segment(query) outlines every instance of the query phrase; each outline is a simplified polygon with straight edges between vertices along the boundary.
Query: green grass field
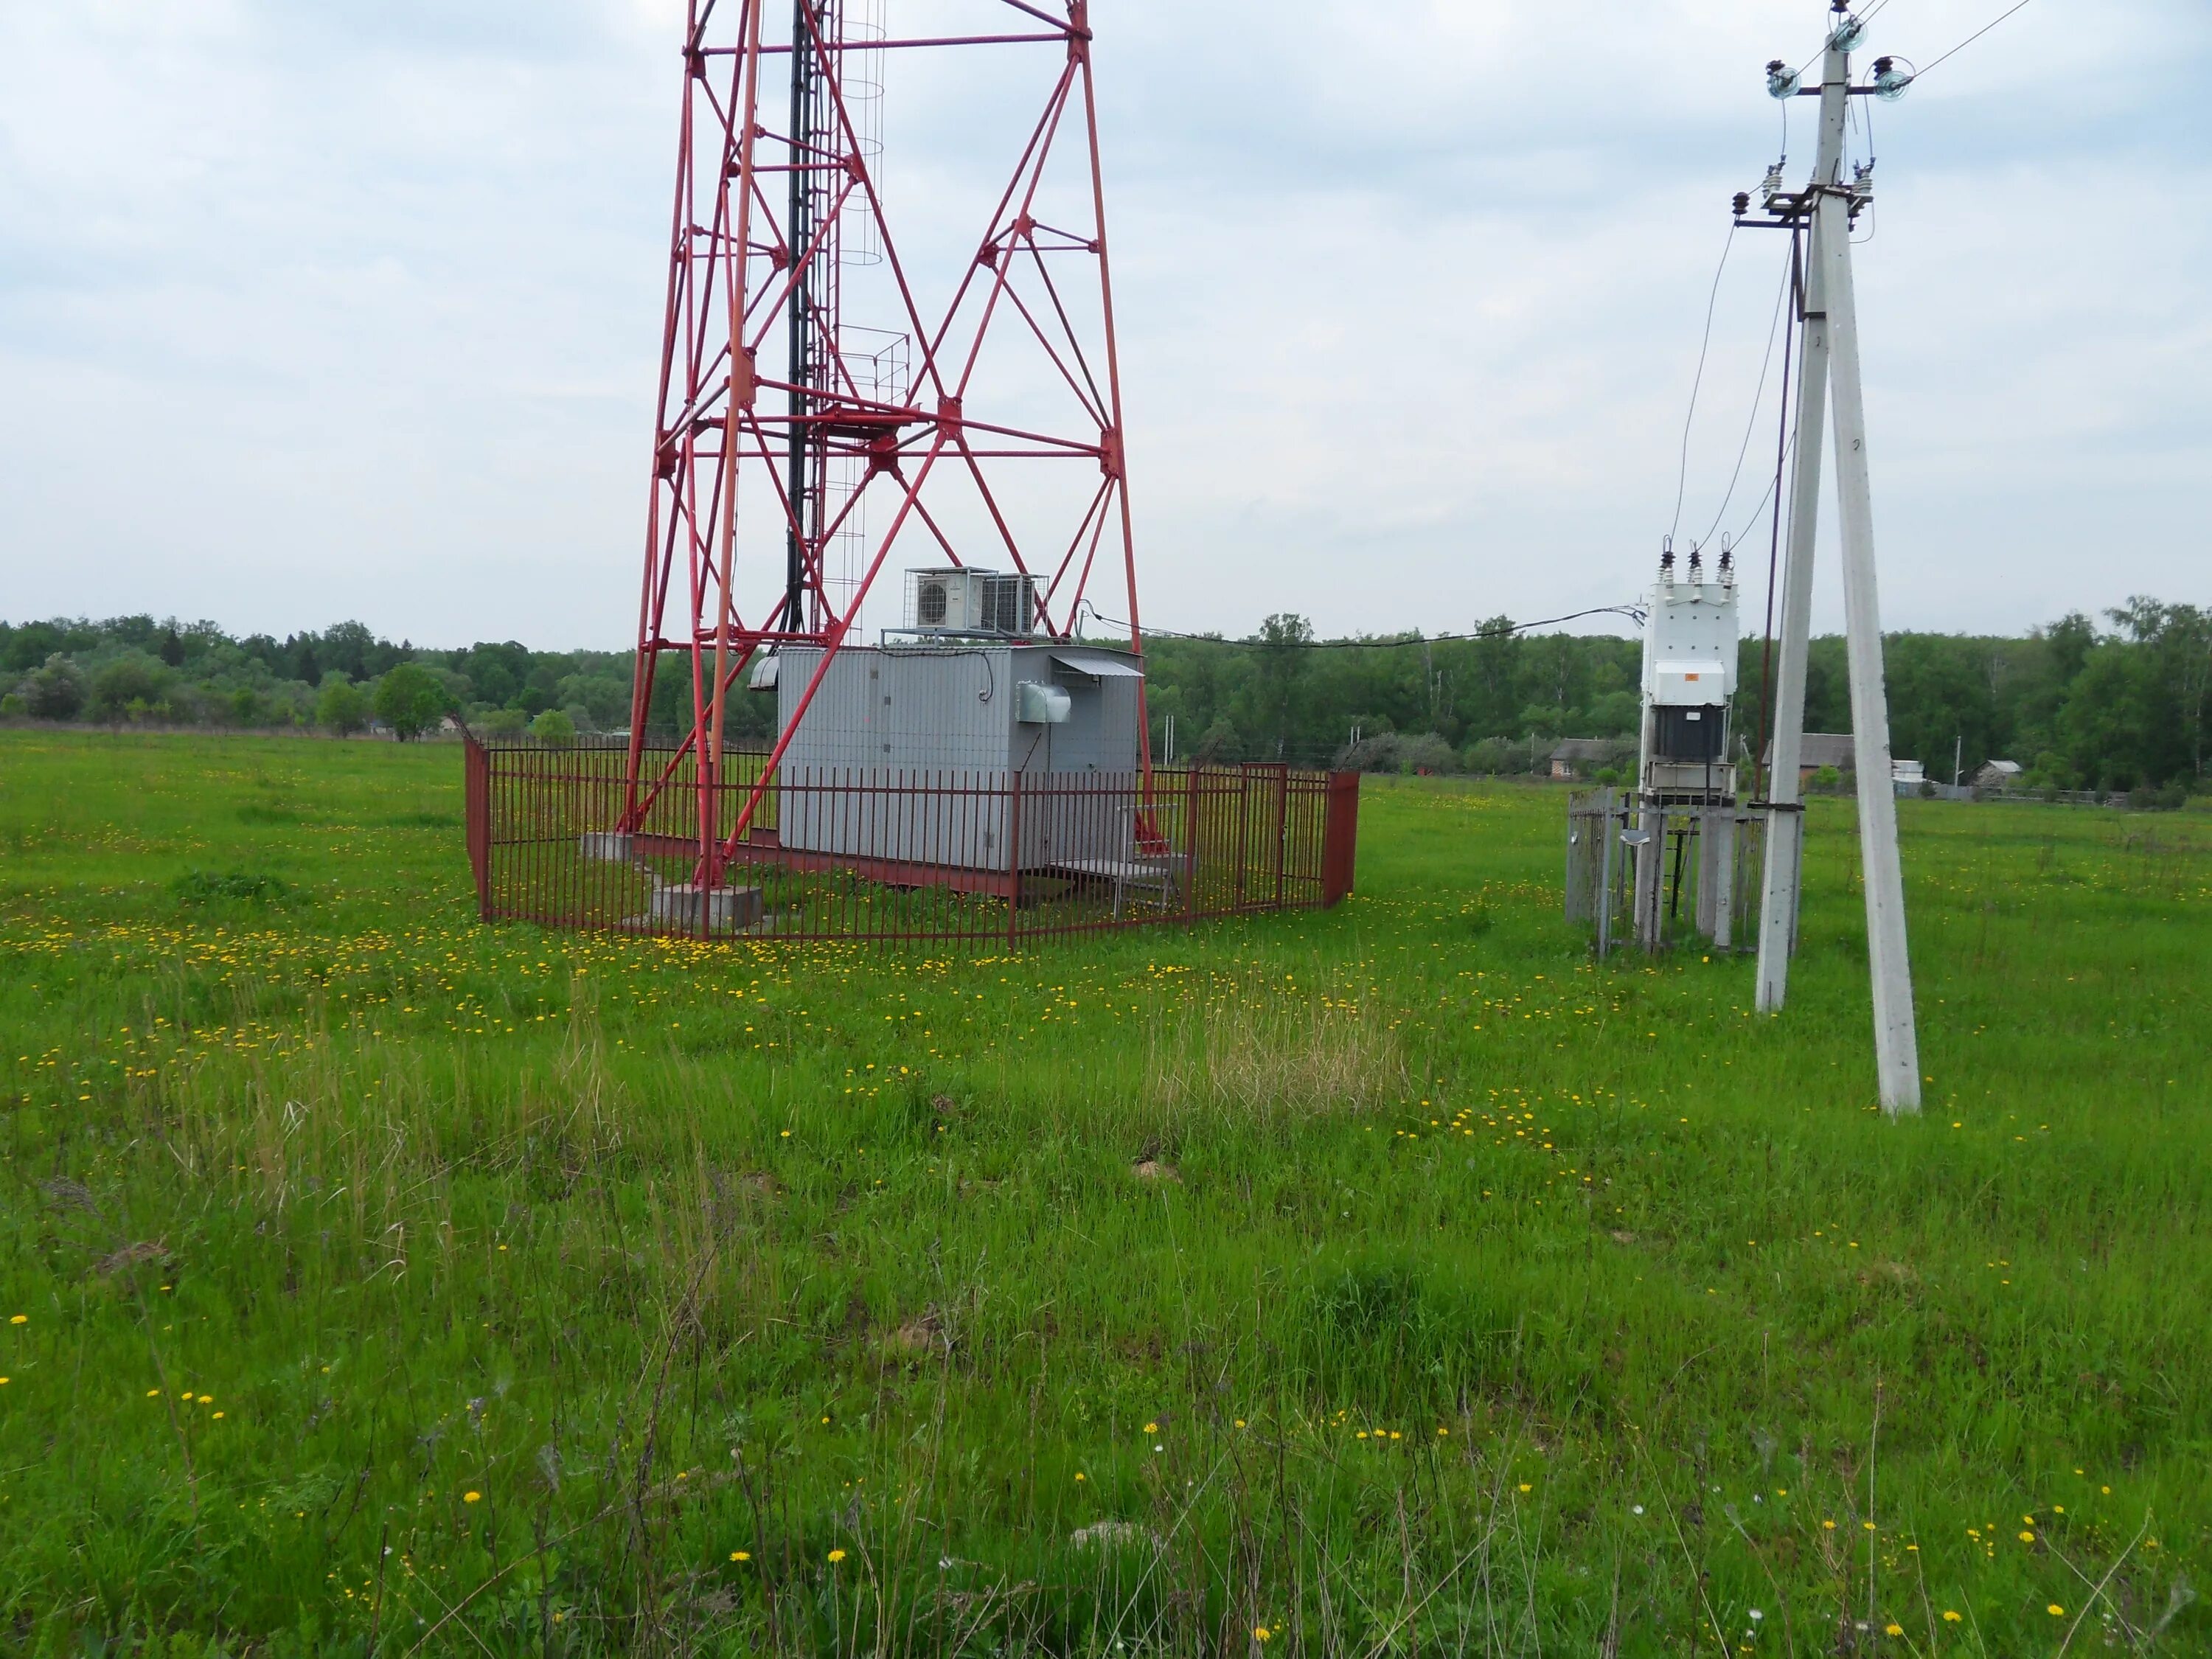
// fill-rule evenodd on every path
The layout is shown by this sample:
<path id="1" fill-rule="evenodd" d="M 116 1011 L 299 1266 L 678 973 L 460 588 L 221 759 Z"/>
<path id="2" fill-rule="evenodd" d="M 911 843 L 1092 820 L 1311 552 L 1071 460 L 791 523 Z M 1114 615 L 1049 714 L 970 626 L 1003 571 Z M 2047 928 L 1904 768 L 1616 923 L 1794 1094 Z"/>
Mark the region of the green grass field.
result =
<path id="1" fill-rule="evenodd" d="M 1591 962 L 1559 912 L 1564 796 L 1521 787 L 1370 787 L 1357 896 L 1335 911 L 1082 940 L 1013 957 L 553 935 L 474 921 L 453 748 L 0 732 L 0 1647 L 25 1654 L 2048 1654 L 2212 1652 L 2212 1615 L 2188 1588 L 2212 1573 L 2211 824 L 2197 817 L 1911 802 L 1903 810 L 1929 1110 L 1894 1123 L 1875 1110 L 1850 806 L 1817 803 L 1794 1006 L 1778 1021 L 1752 1017 L 1747 959 Z"/>

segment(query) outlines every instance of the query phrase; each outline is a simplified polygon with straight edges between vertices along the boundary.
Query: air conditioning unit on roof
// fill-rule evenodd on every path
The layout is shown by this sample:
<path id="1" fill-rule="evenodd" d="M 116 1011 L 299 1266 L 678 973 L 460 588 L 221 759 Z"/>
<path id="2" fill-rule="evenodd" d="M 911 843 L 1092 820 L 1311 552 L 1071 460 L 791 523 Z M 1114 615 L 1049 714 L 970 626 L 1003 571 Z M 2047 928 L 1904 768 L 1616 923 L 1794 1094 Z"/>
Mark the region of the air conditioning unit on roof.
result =
<path id="1" fill-rule="evenodd" d="M 904 628 L 914 630 L 969 635 L 1027 635 L 1035 616 L 1034 579 L 1026 574 L 1003 574 L 964 567 L 908 571 Z"/>

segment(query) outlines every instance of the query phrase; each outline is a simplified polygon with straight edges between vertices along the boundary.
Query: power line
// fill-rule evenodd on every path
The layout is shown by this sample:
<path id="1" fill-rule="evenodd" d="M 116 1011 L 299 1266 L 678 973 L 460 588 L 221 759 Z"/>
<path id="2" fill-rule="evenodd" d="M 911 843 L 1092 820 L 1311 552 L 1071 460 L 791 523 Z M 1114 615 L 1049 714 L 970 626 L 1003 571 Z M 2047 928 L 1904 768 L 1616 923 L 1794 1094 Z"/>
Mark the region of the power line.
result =
<path id="1" fill-rule="evenodd" d="M 1407 649 L 1439 642 L 1477 641 L 1510 637 L 1534 629 L 1601 615 L 1619 615 L 1641 624 L 1646 616 L 1642 607 L 1631 604 L 1592 608 L 1565 615 L 1468 633 L 1443 633 L 1399 639 L 1302 640 L 1230 639 L 1218 635 L 1188 633 L 1152 627 L 1145 628 L 1145 636 L 1244 648 L 1276 649 Z M 1128 623 L 1098 612 L 1086 602 L 1084 608 L 1092 620 L 1109 628 L 1127 629 Z"/>
<path id="2" fill-rule="evenodd" d="M 1743 529 L 1733 538 L 1732 545 L 1741 545 L 1775 493 L 1775 481 L 1770 478 L 1761 496 L 1745 523 Z M 1784 447 L 1784 460 L 1785 465 L 1790 453 L 1794 452 L 1796 436 L 1793 429 Z"/>
<path id="3" fill-rule="evenodd" d="M 1785 262 L 1773 309 L 1759 376 L 1738 456 L 1724 496 L 1700 546 L 1710 542 L 1733 497 L 1753 433 L 1756 428 L 1765 381 L 1771 368 L 1774 343 L 1784 301 L 1790 289 L 1791 266 Z"/>
<path id="4" fill-rule="evenodd" d="M 1917 81 L 1949 58 L 1955 55 L 2030 3 L 2030 0 L 2018 0 L 2015 3 L 1995 19 L 1915 73 L 1913 79 Z"/>
<path id="5" fill-rule="evenodd" d="M 1687 447 L 1709 346 L 1717 295 L 1733 241 L 1735 227 L 1732 222 L 1710 292 L 1703 337 L 1683 428 L 1678 477 L 1678 493 L 1668 540 L 1678 532 L 1686 482 Z"/>

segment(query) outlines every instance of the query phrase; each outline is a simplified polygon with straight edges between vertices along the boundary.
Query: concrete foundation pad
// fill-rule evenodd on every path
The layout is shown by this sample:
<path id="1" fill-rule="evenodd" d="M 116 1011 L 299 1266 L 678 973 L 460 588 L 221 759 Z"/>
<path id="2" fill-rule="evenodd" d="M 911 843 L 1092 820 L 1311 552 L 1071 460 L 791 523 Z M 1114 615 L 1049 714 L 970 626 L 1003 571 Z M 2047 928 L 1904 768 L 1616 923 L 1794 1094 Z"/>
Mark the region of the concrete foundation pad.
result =
<path id="1" fill-rule="evenodd" d="M 580 850 L 584 858 L 605 862 L 629 862 L 633 857 L 633 836 L 620 832 L 586 832 L 580 837 Z"/>
<path id="2" fill-rule="evenodd" d="M 727 933 L 751 929 L 761 921 L 763 913 L 763 890 L 758 886 L 723 886 L 703 890 L 695 882 L 659 887 L 653 896 L 647 921 L 658 930 L 688 932 Z"/>

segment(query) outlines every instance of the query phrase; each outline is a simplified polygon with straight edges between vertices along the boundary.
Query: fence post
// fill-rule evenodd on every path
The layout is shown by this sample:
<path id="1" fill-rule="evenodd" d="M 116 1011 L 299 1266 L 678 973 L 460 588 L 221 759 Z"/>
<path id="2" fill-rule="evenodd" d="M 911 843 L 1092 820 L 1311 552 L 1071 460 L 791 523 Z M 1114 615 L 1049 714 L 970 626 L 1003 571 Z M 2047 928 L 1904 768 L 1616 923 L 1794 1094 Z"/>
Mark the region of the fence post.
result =
<path id="1" fill-rule="evenodd" d="M 1200 764 L 1195 762 L 1186 770 L 1186 799 L 1185 827 L 1187 850 L 1187 870 L 1185 884 L 1185 923 L 1196 920 L 1200 863 Z"/>
<path id="2" fill-rule="evenodd" d="M 1332 907 L 1353 890 L 1356 870 L 1357 826 L 1361 775 L 1355 771 L 1332 771 L 1328 775 L 1323 857 L 1323 906 Z"/>
<path id="3" fill-rule="evenodd" d="M 471 735 L 465 739 L 465 815 L 466 847 L 478 899 L 480 920 L 491 920 L 489 862 L 489 839 L 488 756 L 483 746 Z"/>
<path id="4" fill-rule="evenodd" d="M 1018 946 L 1020 892 L 1022 884 L 1021 832 L 1024 775 L 1019 770 L 1011 774 L 1008 795 L 1009 814 L 1008 845 L 1009 871 L 1007 940 L 1010 951 Z"/>

